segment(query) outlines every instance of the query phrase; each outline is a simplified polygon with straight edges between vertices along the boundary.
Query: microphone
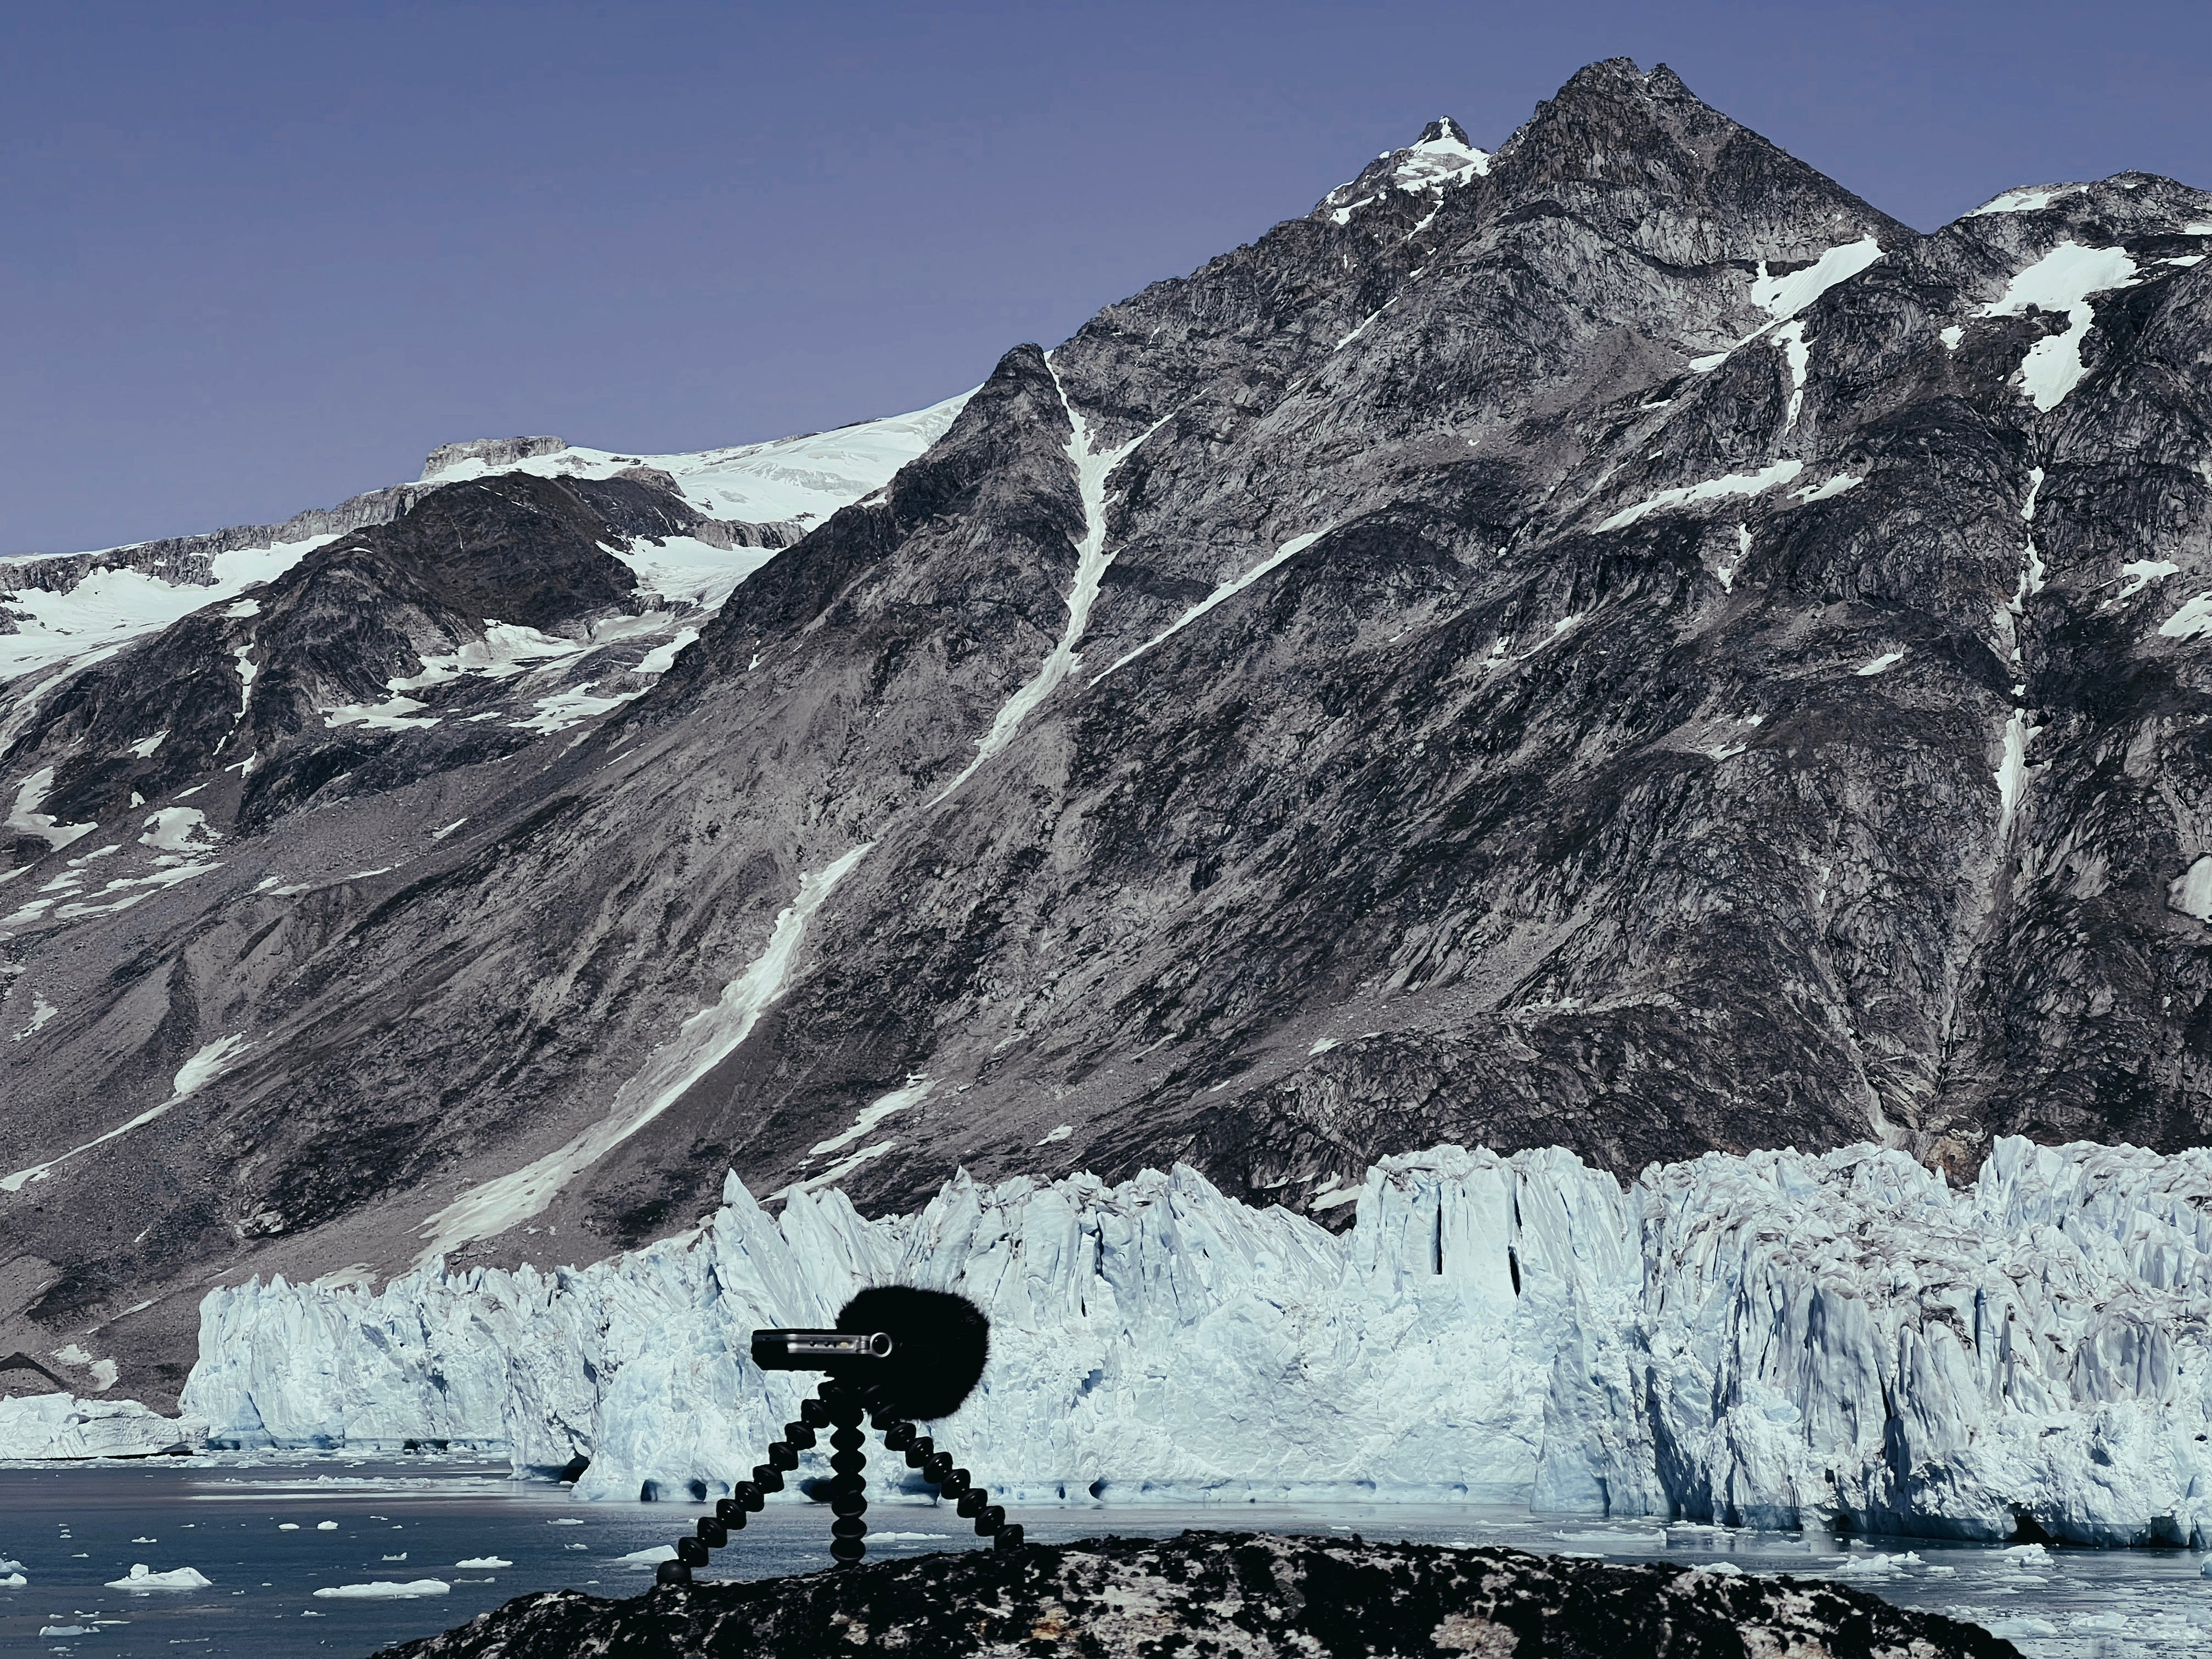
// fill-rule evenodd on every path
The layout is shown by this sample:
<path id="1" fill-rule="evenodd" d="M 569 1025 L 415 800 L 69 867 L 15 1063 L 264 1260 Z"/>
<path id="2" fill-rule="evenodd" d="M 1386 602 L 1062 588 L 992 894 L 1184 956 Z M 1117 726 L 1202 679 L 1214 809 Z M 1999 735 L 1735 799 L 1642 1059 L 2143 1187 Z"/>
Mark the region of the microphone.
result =
<path id="1" fill-rule="evenodd" d="M 860 1290 L 841 1310 L 835 1330 L 767 1328 L 750 1333 L 751 1358 L 763 1370 L 816 1370 L 858 1384 L 866 1389 L 872 1408 L 898 1418 L 934 1420 L 953 1414 L 978 1383 L 989 1354 L 989 1320 L 972 1301 L 955 1293 L 903 1285 L 882 1285 Z"/>
<path id="2" fill-rule="evenodd" d="M 763 1370 L 842 1370 L 836 1362 L 850 1360 L 878 1360 L 888 1358 L 894 1351 L 894 1340 L 886 1333 L 855 1334 L 835 1330 L 780 1328 L 756 1330 L 750 1335 L 750 1352 L 753 1362 Z"/>

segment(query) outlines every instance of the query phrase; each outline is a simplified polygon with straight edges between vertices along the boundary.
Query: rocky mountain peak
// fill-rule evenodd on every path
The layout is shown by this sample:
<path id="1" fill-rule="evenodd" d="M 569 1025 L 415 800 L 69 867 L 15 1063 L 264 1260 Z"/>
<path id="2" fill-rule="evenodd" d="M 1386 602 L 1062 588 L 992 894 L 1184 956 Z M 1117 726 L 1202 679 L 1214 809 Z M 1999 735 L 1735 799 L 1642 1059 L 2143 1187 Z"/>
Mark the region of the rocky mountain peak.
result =
<path id="1" fill-rule="evenodd" d="M 1652 257 L 1681 266 L 1747 258 L 1814 260 L 1827 248 L 1871 234 L 1887 245 L 1915 234 L 1697 97 L 1663 64 L 1645 74 L 1627 58 L 1614 58 L 1583 68 L 1500 148 L 1490 170 L 1493 190 L 1501 202 L 1553 203 Z"/>
<path id="2" fill-rule="evenodd" d="M 1396 191 L 1433 199 L 1488 171 L 1490 155 L 1474 146 L 1459 124 L 1448 116 L 1431 120 L 1412 145 L 1382 154 L 1351 181 L 1331 191 L 1315 209 L 1312 216 L 1345 225 L 1359 209 Z"/>
<path id="3" fill-rule="evenodd" d="M 520 460 L 562 453 L 570 448 L 565 439 L 550 434 L 506 438 L 483 438 L 442 444 L 433 449 L 427 457 L 421 477 L 424 483 L 453 471 L 469 462 L 481 462 L 485 470 L 495 470 Z"/>

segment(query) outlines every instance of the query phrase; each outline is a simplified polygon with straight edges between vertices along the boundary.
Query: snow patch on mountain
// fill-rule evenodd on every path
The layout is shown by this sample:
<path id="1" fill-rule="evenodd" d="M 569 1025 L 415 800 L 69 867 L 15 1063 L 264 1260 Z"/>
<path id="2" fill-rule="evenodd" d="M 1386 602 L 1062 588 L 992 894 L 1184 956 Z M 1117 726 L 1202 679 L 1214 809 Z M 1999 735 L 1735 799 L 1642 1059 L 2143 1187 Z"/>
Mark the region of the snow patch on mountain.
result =
<path id="1" fill-rule="evenodd" d="M 641 589 L 667 603 L 693 605 L 708 610 L 719 609 L 739 584 L 775 556 L 776 549 L 755 547 L 719 548 L 690 537 L 670 536 L 657 542 L 643 537 L 634 538 L 627 550 L 607 550 L 633 571 Z"/>
<path id="2" fill-rule="evenodd" d="M 51 765 L 29 775 L 20 786 L 3 827 L 44 839 L 51 848 L 58 849 L 68 846 L 100 827 L 95 823 L 61 824 L 54 816 L 37 811 L 53 783 L 54 769 Z"/>
<path id="3" fill-rule="evenodd" d="M 1752 301 L 1780 320 L 1794 317 L 1830 289 L 1860 273 L 1884 257 L 1877 239 L 1870 234 L 1855 241 L 1826 249 L 1815 262 L 1802 269 L 1778 277 L 1768 275 L 1766 261 L 1760 261 L 1751 289 Z"/>
<path id="4" fill-rule="evenodd" d="M 1400 150 L 1382 152 L 1358 178 L 1335 188 L 1326 196 L 1315 212 L 1340 226 L 1348 223 L 1355 212 L 1393 191 L 1440 199 L 1449 191 L 1488 172 L 1492 156 L 1471 144 L 1462 129 L 1448 117 L 1431 122 L 1414 144 Z"/>
<path id="5" fill-rule="evenodd" d="M 2031 308 L 2066 313 L 2069 325 L 2063 332 L 2043 337 L 2030 347 L 2021 368 L 2022 387 L 2039 410 L 2051 410 L 2074 389 L 2087 371 L 2080 356 L 2080 345 L 2094 319 L 2090 295 L 2130 286 L 2140 280 L 2140 273 L 2129 252 L 2119 247 L 2090 248 L 2068 239 L 2012 276 L 2004 293 L 1976 313 L 1985 318 L 2022 314 Z"/>
<path id="6" fill-rule="evenodd" d="M 1970 217 L 2039 210 L 2060 198 L 2086 191 L 2087 185 L 2076 183 L 2038 186 L 2021 186 L 2006 191 L 1961 216 Z"/>
<path id="7" fill-rule="evenodd" d="M 437 482 L 457 482 L 517 471 L 547 477 L 607 477 L 640 465 L 669 474 L 685 499 L 713 518 L 754 522 L 817 521 L 878 488 L 945 434 L 972 394 L 965 392 L 922 410 L 828 431 L 679 455 L 628 453 L 574 447 L 538 454 L 466 455 L 439 466 Z"/>
<path id="8" fill-rule="evenodd" d="M 2212 1148 L 2164 1157 L 2126 1146 L 2041 1147 L 2008 1138 L 1963 1189 L 1899 1152 L 1862 1146 L 1818 1157 L 1784 1151 L 1654 1166 L 1626 1188 L 1556 1148 L 1511 1156 L 1449 1147 L 1384 1160 L 1345 1194 L 1358 1209 L 1341 1237 L 1283 1208 L 1250 1209 L 1184 1167 L 1110 1186 L 1091 1176 L 983 1186 L 959 1175 L 918 1216 L 864 1220 L 839 1192 L 795 1193 L 772 1218 L 732 1176 L 720 1210 L 684 1236 L 583 1269 L 447 1272 L 429 1263 L 383 1290 L 254 1282 L 209 1293 L 186 1407 L 244 1443 L 374 1446 L 429 1437 L 501 1447 L 522 1467 L 592 1457 L 584 1495 L 633 1498 L 646 1481 L 726 1491 L 793 1412 L 809 1380 L 752 1368 L 746 1336 L 757 1326 L 824 1323 L 858 1285 L 897 1279 L 962 1291 L 994 1318 L 994 1358 L 980 1391 L 937 1436 L 1006 1498 L 1518 1498 L 1544 1508 L 1795 1528 L 1847 1516 L 1856 1529 L 2002 1540 L 2028 1518 L 2058 1540 L 2203 1546 L 2212 1530 Z"/>
<path id="9" fill-rule="evenodd" d="M 94 570 L 65 593 L 28 586 L 7 592 L 7 607 L 18 617 L 18 631 L 0 635 L 0 682 L 35 669 L 58 665 L 95 646 L 120 643 L 161 629 L 204 606 L 234 599 L 251 584 L 275 580 L 312 551 L 337 538 L 325 535 L 266 548 L 228 551 L 214 556 L 209 584 L 174 583 L 135 569 L 115 568 Z"/>
<path id="10" fill-rule="evenodd" d="M 1105 548 L 1107 484 L 1116 466 L 1164 423 L 1164 417 L 1121 446 L 1103 452 L 1095 450 L 1086 420 L 1068 399 L 1048 357 L 1047 364 L 1072 429 L 1065 451 L 1075 476 L 1085 521 L 1073 579 L 1066 599 L 1066 616 L 1061 637 L 1035 673 L 997 711 L 990 729 L 977 741 L 975 758 L 933 799 L 933 805 L 953 795 L 973 774 L 1010 743 L 1030 713 L 1038 707 L 1081 661 L 1078 650 L 1111 556 Z"/>

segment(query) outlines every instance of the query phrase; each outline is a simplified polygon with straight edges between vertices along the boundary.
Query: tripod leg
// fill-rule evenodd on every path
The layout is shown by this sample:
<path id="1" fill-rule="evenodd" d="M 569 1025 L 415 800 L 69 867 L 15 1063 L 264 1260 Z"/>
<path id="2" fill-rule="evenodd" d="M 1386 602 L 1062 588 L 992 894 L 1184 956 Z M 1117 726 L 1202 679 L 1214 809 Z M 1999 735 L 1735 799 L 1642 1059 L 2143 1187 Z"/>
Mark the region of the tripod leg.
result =
<path id="1" fill-rule="evenodd" d="M 994 1538 L 997 1549 L 1006 1552 L 1019 1547 L 1024 1539 L 1022 1527 L 1006 1522 L 1003 1507 L 989 1504 L 988 1490 L 974 1484 L 968 1470 L 954 1467 L 951 1455 L 937 1450 L 932 1439 L 919 1435 L 915 1424 L 878 1415 L 875 1419 L 889 1449 L 902 1453 L 908 1465 L 919 1470 L 927 1482 L 939 1489 L 939 1497 L 956 1499 L 957 1515 L 973 1520 L 977 1534 Z"/>
<path id="2" fill-rule="evenodd" d="M 785 1471 L 797 1468 L 799 1451 L 815 1445 L 817 1430 L 831 1422 L 827 1404 L 831 1387 L 826 1382 L 817 1396 L 802 1401 L 799 1419 L 785 1425 L 783 1438 L 769 1446 L 769 1462 L 753 1468 L 753 1480 L 735 1484 L 732 1497 L 719 1501 L 713 1515 L 698 1518 L 695 1535 L 678 1540 L 676 1559 L 658 1565 L 657 1584 L 690 1584 L 693 1567 L 706 1565 L 712 1549 L 726 1546 L 729 1532 L 743 1529 L 750 1513 L 763 1509 L 765 1493 L 782 1489 Z"/>
<path id="3" fill-rule="evenodd" d="M 855 1392 L 842 1389 L 829 1401 L 830 1419 L 838 1426 L 831 1437 L 833 1478 L 830 1485 L 833 1513 L 831 1553 L 840 1567 L 856 1565 L 866 1555 L 866 1523 L 860 1518 L 867 1508 L 865 1489 L 865 1435 L 859 1425 L 867 1415 L 865 1403 Z"/>

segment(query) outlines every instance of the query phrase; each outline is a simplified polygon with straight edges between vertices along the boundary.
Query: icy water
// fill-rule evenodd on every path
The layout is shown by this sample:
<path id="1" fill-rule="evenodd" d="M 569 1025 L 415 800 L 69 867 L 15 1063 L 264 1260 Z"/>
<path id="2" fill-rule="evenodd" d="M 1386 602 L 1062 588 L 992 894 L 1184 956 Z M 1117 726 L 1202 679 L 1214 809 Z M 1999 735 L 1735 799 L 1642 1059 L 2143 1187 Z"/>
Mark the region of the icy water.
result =
<path id="1" fill-rule="evenodd" d="M 0 1590 L 0 1652 L 128 1656 L 214 1655 L 235 1659 L 314 1653 L 364 1656 L 388 1642 L 434 1632 L 530 1590 L 568 1584 L 615 1596 L 647 1588 L 653 1571 L 618 1558 L 672 1540 L 697 1510 L 696 1505 L 580 1504 L 551 1484 L 511 1480 L 503 1459 L 235 1458 L 0 1470 L 0 1559 L 21 1562 L 27 1584 Z M 1224 1505 L 1024 1507 L 1015 1514 L 1034 1539 L 1057 1542 L 1106 1533 L 1170 1534 L 1194 1527 L 1504 1545 L 1552 1553 L 1840 1579 L 1906 1605 L 1969 1618 L 2009 1637 L 2037 1659 L 2150 1659 L 2212 1653 L 2212 1580 L 2200 1576 L 2201 1557 L 2180 1552 L 2014 1551 L 1922 1541 L 1854 1544 L 1823 1536 L 1530 1516 L 1518 1510 L 1470 1505 Z M 827 1511 L 805 1503 L 776 1503 L 716 1558 L 709 1576 L 755 1577 L 826 1566 Z M 979 1545 L 949 1509 L 888 1500 L 872 1510 L 871 1559 Z M 157 1572 L 192 1566 L 212 1582 L 207 1589 L 137 1593 L 106 1588 L 139 1562 Z M 408 1600 L 318 1597 L 317 1589 L 428 1578 L 448 1584 L 446 1594 Z"/>

